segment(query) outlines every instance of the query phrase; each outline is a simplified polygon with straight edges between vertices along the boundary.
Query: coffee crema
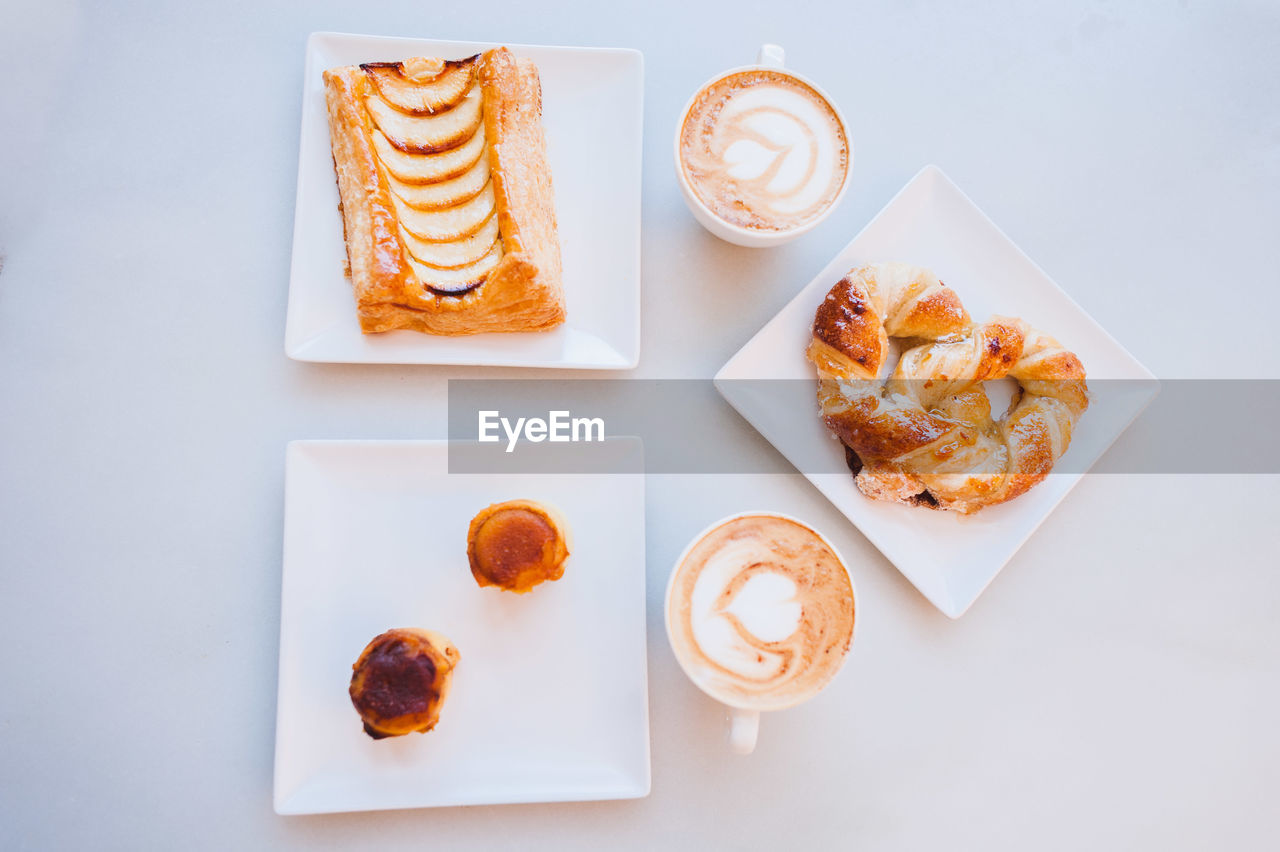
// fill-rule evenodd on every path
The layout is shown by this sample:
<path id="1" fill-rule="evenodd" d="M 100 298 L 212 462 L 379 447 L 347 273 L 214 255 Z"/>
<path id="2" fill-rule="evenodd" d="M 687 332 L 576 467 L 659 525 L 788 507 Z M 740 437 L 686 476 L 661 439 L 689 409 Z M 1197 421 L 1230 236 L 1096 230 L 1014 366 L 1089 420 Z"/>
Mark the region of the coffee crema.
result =
<path id="1" fill-rule="evenodd" d="M 772 515 L 749 515 L 725 521 L 698 540 L 676 568 L 669 595 L 667 621 L 675 653 L 693 680 L 713 697 L 734 706 L 760 710 L 781 709 L 819 692 L 840 668 L 851 643 L 855 611 L 853 591 L 847 570 L 830 546 L 814 531 L 795 521 Z"/>
<path id="2" fill-rule="evenodd" d="M 822 214 L 836 199 L 847 177 L 848 143 L 843 125 L 829 102 L 813 88 L 784 72 L 757 69 L 739 72 L 712 82 L 698 94 L 684 121 L 680 136 L 680 165 L 696 197 L 719 218 L 733 225 L 763 231 L 784 231 L 799 227 Z"/>

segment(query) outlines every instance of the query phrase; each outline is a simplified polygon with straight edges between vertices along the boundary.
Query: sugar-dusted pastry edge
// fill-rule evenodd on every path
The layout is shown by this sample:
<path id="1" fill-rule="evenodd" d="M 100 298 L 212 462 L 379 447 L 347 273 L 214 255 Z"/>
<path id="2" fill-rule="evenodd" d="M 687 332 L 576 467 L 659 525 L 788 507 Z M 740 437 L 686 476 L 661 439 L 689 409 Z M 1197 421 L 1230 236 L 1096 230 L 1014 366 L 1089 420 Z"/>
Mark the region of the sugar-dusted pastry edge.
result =
<path id="1" fill-rule="evenodd" d="M 361 101 L 372 86 L 358 65 L 323 72 L 334 162 L 341 199 L 346 247 L 361 330 L 368 334 L 404 328 L 442 336 L 551 329 L 564 321 L 565 310 L 554 199 L 541 122 L 541 87 L 536 65 L 530 60 L 516 60 L 505 47 L 483 53 L 479 73 L 485 105 L 485 126 L 504 256 L 481 287 L 461 297 L 437 295 L 424 290 L 407 261 L 387 183 L 380 170 L 372 143 L 373 128 Z"/>
<path id="2" fill-rule="evenodd" d="M 565 317 L 560 250 L 553 185 L 542 122 L 542 93 L 539 73 L 532 59 L 517 59 L 504 47 L 485 52 L 480 63 L 479 73 L 485 104 L 484 122 L 491 155 L 490 163 L 500 230 L 507 254 L 490 278 L 509 276 L 514 284 L 522 284 L 544 310 L 531 327 L 542 328 L 559 325 Z"/>

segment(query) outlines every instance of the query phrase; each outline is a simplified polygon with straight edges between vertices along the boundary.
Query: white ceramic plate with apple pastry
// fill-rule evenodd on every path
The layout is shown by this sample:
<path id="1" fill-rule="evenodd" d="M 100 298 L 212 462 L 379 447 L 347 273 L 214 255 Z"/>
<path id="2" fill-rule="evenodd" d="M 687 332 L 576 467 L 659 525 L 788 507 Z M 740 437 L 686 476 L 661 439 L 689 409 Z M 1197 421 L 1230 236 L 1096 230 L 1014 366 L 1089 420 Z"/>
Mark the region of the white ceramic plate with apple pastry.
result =
<path id="1" fill-rule="evenodd" d="M 359 363 L 436 364 L 612 369 L 630 369 L 638 363 L 640 340 L 640 227 L 643 85 L 643 58 L 637 50 L 505 44 L 517 56 L 535 60 L 541 77 L 544 129 L 555 194 L 567 318 L 552 331 L 486 334 L 452 337 L 403 330 L 366 335 L 359 328 L 351 283 L 345 273 L 345 244 L 332 156 L 322 75 L 325 69 L 370 62 L 396 61 L 415 56 L 462 58 L 497 47 L 500 43 L 445 41 L 313 32 L 306 47 L 295 220 L 285 344 L 288 357 L 304 361 Z"/>
<path id="2" fill-rule="evenodd" d="M 1119 344 L 1030 259 L 935 165 L 922 169 L 830 263 L 720 370 L 715 381 L 722 395 L 852 521 L 935 606 L 954 619 L 964 613 L 1034 531 L 1154 397 L 1159 387 L 1150 372 Z M 854 267 L 884 261 L 899 261 L 929 268 L 953 289 L 976 322 L 997 315 L 1020 317 L 1058 339 L 1084 362 L 1094 401 L 1077 423 L 1068 449 L 1045 480 L 1021 496 L 970 515 L 874 500 L 862 495 L 846 465 L 843 445 L 829 434 L 817 411 L 815 369 L 805 356 L 816 309 L 832 286 Z M 785 388 L 790 405 L 780 405 L 778 388 Z M 1001 401 L 993 397 L 992 411 L 1003 411 Z"/>

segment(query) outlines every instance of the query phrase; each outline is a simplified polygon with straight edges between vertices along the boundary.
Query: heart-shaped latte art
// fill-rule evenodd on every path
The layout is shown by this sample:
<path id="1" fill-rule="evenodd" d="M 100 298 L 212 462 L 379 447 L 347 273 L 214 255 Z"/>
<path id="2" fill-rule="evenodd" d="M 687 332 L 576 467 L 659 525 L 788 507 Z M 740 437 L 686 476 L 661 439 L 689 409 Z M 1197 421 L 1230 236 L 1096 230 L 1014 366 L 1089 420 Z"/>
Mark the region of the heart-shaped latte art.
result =
<path id="1" fill-rule="evenodd" d="M 739 576 L 744 578 L 737 588 L 728 591 L 733 594 L 722 611 L 725 616 L 735 619 L 739 631 L 761 643 L 781 642 L 794 635 L 799 626 L 803 608 L 796 597 L 797 589 L 794 581 L 782 573 L 770 570 L 766 564 L 751 573 L 745 572 Z"/>
<path id="2" fill-rule="evenodd" d="M 851 638 L 854 617 L 852 587 L 843 564 L 822 538 L 796 521 L 769 515 L 748 515 L 729 520 L 710 531 L 693 545 L 674 575 L 668 606 L 668 624 L 676 652 L 693 678 L 715 696 L 736 705 L 770 709 L 791 704 L 819 690 L 839 668 Z"/>
<path id="3" fill-rule="evenodd" d="M 718 666 L 740 678 L 760 683 L 779 682 L 787 677 L 789 664 L 797 650 L 788 641 L 796 637 L 803 611 L 802 605 L 797 599 L 795 581 L 767 564 L 755 561 L 761 554 L 753 541 L 741 540 L 729 544 L 707 561 L 693 589 L 691 619 L 693 634 L 704 654 Z"/>
<path id="4" fill-rule="evenodd" d="M 719 217 L 738 226 L 768 230 L 786 230 L 803 224 L 821 214 L 837 197 L 844 182 L 848 163 L 848 145 L 842 125 L 833 108 L 818 92 L 792 76 L 773 70 L 755 70 L 733 74 L 712 83 L 698 95 L 681 128 L 680 153 L 682 168 L 696 196 Z"/>

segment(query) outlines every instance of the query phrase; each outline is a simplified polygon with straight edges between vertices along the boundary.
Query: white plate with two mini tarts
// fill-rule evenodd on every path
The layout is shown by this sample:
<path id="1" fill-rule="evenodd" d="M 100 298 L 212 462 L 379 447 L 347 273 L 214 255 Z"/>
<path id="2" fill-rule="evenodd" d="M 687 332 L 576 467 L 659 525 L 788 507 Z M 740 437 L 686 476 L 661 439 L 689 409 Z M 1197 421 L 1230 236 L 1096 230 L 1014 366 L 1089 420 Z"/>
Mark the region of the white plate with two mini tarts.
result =
<path id="1" fill-rule="evenodd" d="M 436 806 L 633 798 L 648 795 L 650 784 L 645 603 L 644 477 L 640 474 L 450 474 L 448 443 L 443 441 L 297 441 L 287 447 L 284 546 L 274 799 L 278 814 L 298 814 Z M 371 638 L 393 627 L 422 627 L 439 631 L 456 643 L 461 655 L 438 725 L 430 732 L 378 740 L 368 737 L 347 693 L 354 661 Z M 473 515 L 492 503 L 529 498 L 559 509 L 569 526 L 571 551 L 563 577 L 522 595 L 476 585 L 466 556 L 468 526 Z M 642 469 L 640 440 L 620 438 L 618 449 L 632 471 Z"/>
<path id="2" fill-rule="evenodd" d="M 497 43 L 446 41 L 313 32 L 306 47 L 295 222 L 285 346 L 288 356 L 301 361 L 629 369 L 638 364 L 640 343 L 640 226 L 643 90 L 643 57 L 637 50 L 507 44 L 515 55 L 536 61 L 542 81 L 544 127 L 556 201 L 567 315 L 565 323 L 552 331 L 445 337 L 404 330 L 371 335 L 360 332 L 351 283 L 345 274 L 345 244 L 329 136 L 322 75 L 325 69 L 374 61 L 396 61 L 415 56 L 461 58 L 502 45 Z"/>
<path id="3" fill-rule="evenodd" d="M 724 397 L 787 458 L 940 610 L 954 619 L 962 615 L 1089 468 L 1151 401 L 1158 389 L 1153 375 L 1094 321 L 1027 256 L 935 165 L 923 168 L 825 268 L 718 372 L 715 383 Z M 816 387 L 814 367 L 804 358 L 816 309 L 831 287 L 853 267 L 881 261 L 902 261 L 929 268 L 957 293 L 976 323 L 995 315 L 1018 316 L 1050 334 L 1081 358 L 1092 384 L 1108 381 L 1105 406 L 1097 400 L 1077 423 L 1071 446 L 1048 478 L 1023 496 L 969 516 L 872 500 L 858 490 L 844 462 L 844 449 L 821 422 L 813 395 L 806 393 L 804 407 L 786 408 L 778 405 L 779 392 L 769 389 L 768 379 Z"/>

